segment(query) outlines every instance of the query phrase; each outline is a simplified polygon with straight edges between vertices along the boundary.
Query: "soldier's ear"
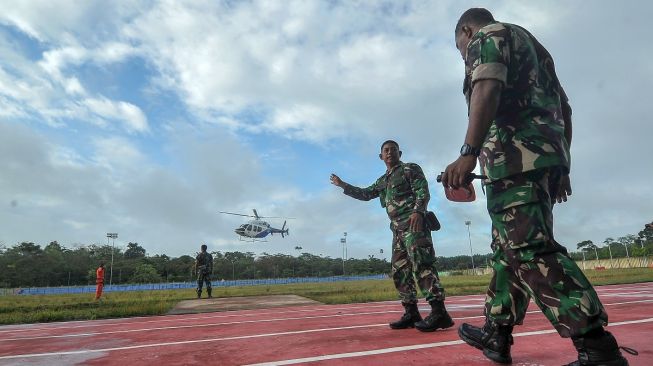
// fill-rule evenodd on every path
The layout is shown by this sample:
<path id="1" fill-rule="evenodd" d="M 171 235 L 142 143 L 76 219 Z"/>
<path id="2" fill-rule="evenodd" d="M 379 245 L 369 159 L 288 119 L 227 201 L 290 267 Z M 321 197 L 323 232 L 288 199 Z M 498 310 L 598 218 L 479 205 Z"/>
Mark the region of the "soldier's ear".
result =
<path id="1" fill-rule="evenodd" d="M 461 29 L 461 30 L 465 35 L 467 38 L 471 38 L 473 36 L 473 32 L 470 26 L 466 25 L 464 25 Z"/>
<path id="2" fill-rule="evenodd" d="M 402 155 L 402 151 L 399 151 L 399 157 L 403 156 Z"/>
<path id="3" fill-rule="evenodd" d="M 379 159 L 383 160 L 382 154 L 379 154 Z"/>

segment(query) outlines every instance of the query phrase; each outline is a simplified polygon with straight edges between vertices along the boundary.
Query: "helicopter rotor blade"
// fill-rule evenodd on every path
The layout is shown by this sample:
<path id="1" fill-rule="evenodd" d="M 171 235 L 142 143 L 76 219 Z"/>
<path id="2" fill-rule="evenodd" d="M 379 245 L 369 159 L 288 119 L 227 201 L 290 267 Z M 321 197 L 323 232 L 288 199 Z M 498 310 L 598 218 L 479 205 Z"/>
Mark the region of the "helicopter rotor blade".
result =
<path id="1" fill-rule="evenodd" d="M 248 217 L 255 217 L 255 216 L 244 214 L 228 212 L 223 211 L 219 211 L 219 213 L 232 215 Z"/>
<path id="2" fill-rule="evenodd" d="M 284 219 L 288 220 L 297 219 L 293 217 L 289 217 L 273 216 L 259 216 L 259 218 L 265 218 L 280 219 Z"/>
<path id="3" fill-rule="evenodd" d="M 253 212 L 255 217 L 258 219 L 264 218 L 279 219 L 296 219 L 291 217 L 272 216 L 262 216 L 258 215 L 258 213 L 256 209 L 252 209 Z"/>
<path id="4" fill-rule="evenodd" d="M 259 216 L 255 208 L 253 211 L 254 215 L 252 215 L 237 213 L 223 211 L 219 211 L 219 213 L 233 215 L 247 217 L 252 217 L 258 219 L 266 218 L 275 219 L 297 219 L 293 217 L 268 216 Z"/>

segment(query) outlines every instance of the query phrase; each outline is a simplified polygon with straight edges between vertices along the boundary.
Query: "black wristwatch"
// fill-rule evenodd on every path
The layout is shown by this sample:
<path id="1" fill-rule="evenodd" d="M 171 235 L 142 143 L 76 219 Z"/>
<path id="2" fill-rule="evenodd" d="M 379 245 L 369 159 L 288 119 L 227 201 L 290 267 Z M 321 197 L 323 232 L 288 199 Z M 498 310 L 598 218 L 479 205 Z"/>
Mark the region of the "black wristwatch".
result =
<path id="1" fill-rule="evenodd" d="M 480 148 L 475 148 L 470 145 L 465 143 L 466 144 L 463 144 L 460 150 L 460 155 L 462 156 L 473 155 L 477 158 L 480 154 L 481 150 Z"/>

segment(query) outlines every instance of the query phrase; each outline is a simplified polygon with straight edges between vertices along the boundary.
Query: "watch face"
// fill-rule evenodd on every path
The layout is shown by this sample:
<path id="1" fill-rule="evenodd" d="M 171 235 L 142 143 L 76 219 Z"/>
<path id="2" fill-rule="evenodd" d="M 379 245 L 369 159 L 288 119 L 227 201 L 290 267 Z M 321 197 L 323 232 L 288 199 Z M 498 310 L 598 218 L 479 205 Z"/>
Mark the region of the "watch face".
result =
<path id="1" fill-rule="evenodd" d="M 467 144 L 465 144 L 461 147 L 460 154 L 463 156 L 471 155 L 478 156 L 480 155 L 480 149 L 474 149 L 471 145 Z"/>

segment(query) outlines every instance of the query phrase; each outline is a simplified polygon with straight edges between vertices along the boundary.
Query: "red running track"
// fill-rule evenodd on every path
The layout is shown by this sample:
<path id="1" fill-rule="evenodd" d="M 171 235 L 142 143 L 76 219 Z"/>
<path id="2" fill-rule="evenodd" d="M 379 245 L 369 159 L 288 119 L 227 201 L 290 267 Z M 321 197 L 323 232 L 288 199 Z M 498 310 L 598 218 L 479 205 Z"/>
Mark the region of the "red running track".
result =
<path id="1" fill-rule="evenodd" d="M 459 340 L 456 329 L 462 322 L 482 325 L 483 295 L 448 297 L 447 306 L 457 324 L 452 328 L 425 334 L 414 329 L 392 330 L 386 324 L 402 315 L 403 309 L 397 301 L 340 305 L 307 306 L 197 314 L 6 326 L 0 327 L 0 365 L 181 365 L 198 364 L 221 365 L 289 365 L 299 364 L 324 365 L 495 365 L 478 351 Z M 653 365 L 653 283 L 596 287 L 597 291 L 608 311 L 610 319 L 609 329 L 617 338 L 620 344 L 638 350 L 639 356 L 625 355 L 632 365 Z M 570 340 L 560 338 L 536 306 L 531 303 L 525 325 L 516 327 L 514 332 L 513 365 L 561 365 L 571 361 L 577 356 Z M 426 315 L 429 306 L 422 304 L 420 310 Z"/>

